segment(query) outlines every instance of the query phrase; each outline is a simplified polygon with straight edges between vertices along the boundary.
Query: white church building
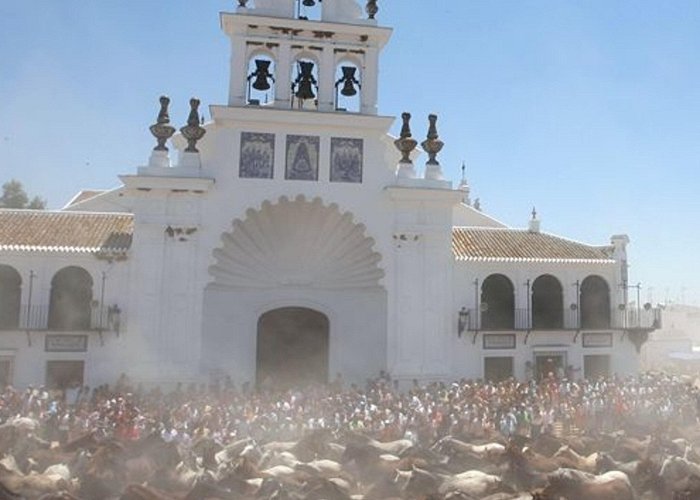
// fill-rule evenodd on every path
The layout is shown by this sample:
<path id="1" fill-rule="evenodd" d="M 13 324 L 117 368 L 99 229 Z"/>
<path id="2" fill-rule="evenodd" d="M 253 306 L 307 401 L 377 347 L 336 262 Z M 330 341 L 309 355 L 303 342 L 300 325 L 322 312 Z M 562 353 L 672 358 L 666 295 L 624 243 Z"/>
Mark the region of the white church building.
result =
<path id="1" fill-rule="evenodd" d="M 369 0 L 364 9 L 354 0 L 267 0 L 239 0 L 235 13 L 221 13 L 221 28 L 231 43 L 229 99 L 226 104 L 209 106 L 211 121 L 202 124 L 195 98 L 186 125 L 177 132 L 168 115 L 168 98 L 162 98 L 157 121 L 151 128 L 157 144 L 146 164 L 120 176 L 122 187 L 106 191 L 81 191 L 64 209 L 55 211 L 0 210 L 0 384 L 111 384 L 122 373 L 147 384 L 204 381 L 229 376 L 236 383 L 329 381 L 339 374 L 347 381 L 362 381 L 384 370 L 401 381 L 470 378 L 539 377 L 549 372 L 576 377 L 635 373 L 639 368 L 639 348 L 660 321 L 656 309 L 627 310 L 627 236 L 619 235 L 602 245 L 587 245 L 541 231 L 535 212 L 528 228 L 509 228 L 472 205 L 465 180 L 456 189 L 443 176 L 438 157 L 441 147 L 434 116 L 404 121 L 400 138 L 387 134 L 395 119 L 377 113 L 379 57 L 393 30 L 376 23 L 377 2 Z"/>

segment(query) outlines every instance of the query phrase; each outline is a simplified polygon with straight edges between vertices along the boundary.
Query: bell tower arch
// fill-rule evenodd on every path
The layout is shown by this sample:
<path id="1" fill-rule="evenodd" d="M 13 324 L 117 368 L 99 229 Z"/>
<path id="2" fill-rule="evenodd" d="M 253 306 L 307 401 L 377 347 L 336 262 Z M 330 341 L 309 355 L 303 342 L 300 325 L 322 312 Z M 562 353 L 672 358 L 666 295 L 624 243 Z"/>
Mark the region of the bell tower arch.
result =
<path id="1" fill-rule="evenodd" d="M 283 109 L 309 110 L 323 112 L 352 112 L 369 115 L 377 115 L 379 54 L 391 36 L 391 29 L 378 26 L 375 16 L 378 10 L 376 0 L 368 0 L 363 10 L 358 0 L 239 0 L 239 5 L 235 13 L 221 13 L 221 25 L 231 42 L 229 97 L 228 105 L 234 107 L 262 106 Z M 315 20 L 307 14 L 314 9 L 320 12 L 320 19 Z"/>

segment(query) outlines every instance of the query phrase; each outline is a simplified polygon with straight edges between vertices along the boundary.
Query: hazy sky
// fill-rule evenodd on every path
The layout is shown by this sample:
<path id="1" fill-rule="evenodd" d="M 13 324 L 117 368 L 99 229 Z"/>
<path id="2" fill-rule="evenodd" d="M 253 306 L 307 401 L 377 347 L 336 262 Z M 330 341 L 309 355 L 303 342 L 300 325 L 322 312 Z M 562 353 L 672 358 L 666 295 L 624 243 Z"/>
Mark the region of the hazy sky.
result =
<path id="1" fill-rule="evenodd" d="M 424 136 L 429 112 L 438 113 L 441 138 L 447 143 L 440 158 L 450 177 L 457 181 L 462 160 L 467 162 L 468 178 L 485 211 L 510 225 L 524 227 L 533 204 L 541 215 L 543 230 L 593 244 L 607 244 L 612 233 L 630 234 L 631 280 L 643 283 L 643 300 L 700 302 L 700 1 L 534 0 L 380 0 L 379 22 L 396 29 L 381 59 L 380 113 L 397 116 L 404 110 L 414 113 L 414 136 Z M 147 129 L 158 113 L 157 97 L 164 92 L 172 97 L 171 117 L 177 126 L 185 123 L 189 96 L 198 95 L 205 105 L 227 102 L 229 44 L 219 29 L 218 12 L 235 9 L 235 0 L 0 0 L 0 182 L 13 177 L 22 181 L 30 192 L 47 198 L 52 209 L 62 206 L 80 188 L 116 188 L 119 173 L 131 173 L 146 161 L 154 142 Z"/>

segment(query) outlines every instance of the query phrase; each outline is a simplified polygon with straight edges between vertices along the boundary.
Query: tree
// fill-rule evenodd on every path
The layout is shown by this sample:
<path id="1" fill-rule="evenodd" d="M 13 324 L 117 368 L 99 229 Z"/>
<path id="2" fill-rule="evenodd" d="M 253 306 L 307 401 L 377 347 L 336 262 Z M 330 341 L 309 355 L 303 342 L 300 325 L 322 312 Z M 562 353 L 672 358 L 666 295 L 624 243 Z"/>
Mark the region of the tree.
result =
<path id="1" fill-rule="evenodd" d="M 14 179 L 2 184 L 2 194 L 0 197 L 0 208 L 27 209 L 45 209 L 46 205 L 46 201 L 37 196 L 36 196 L 30 200 L 21 182 Z"/>

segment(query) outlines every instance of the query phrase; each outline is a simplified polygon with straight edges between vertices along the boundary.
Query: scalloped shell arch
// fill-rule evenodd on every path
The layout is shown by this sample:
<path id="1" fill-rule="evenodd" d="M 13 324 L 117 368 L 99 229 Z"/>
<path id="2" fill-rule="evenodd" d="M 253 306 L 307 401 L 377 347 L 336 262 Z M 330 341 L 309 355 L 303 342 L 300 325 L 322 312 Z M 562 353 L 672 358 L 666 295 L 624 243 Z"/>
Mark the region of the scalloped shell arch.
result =
<path id="1" fill-rule="evenodd" d="M 365 226 L 353 222 L 351 213 L 341 213 L 337 204 L 325 205 L 319 197 L 309 201 L 302 195 L 293 200 L 283 197 L 275 205 L 265 200 L 260 210 L 248 209 L 244 220 L 236 219 L 233 223 L 233 230 L 222 235 L 222 246 L 214 250 L 215 264 L 208 269 L 216 284 L 259 288 L 283 286 L 310 286 L 318 288 L 337 289 L 377 287 L 384 273 L 378 264 L 382 256 L 373 250 L 374 240 L 365 235 Z"/>

